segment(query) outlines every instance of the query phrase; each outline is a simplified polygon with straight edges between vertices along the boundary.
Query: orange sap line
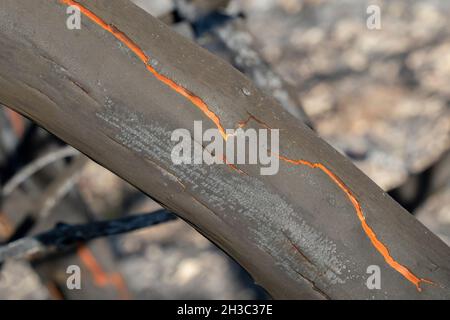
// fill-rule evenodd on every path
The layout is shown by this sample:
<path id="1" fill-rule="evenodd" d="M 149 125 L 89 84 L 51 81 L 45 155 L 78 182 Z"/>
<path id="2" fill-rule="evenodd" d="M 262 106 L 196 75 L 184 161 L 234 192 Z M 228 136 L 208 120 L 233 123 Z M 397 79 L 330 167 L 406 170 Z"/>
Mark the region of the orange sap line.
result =
<path id="1" fill-rule="evenodd" d="M 93 22 L 116 37 L 121 42 L 131 50 L 146 66 L 147 70 L 153 74 L 156 78 L 187 99 L 197 107 L 216 125 L 225 141 L 227 136 L 219 118 L 214 112 L 210 110 L 207 104 L 199 97 L 194 94 L 171 79 L 161 74 L 149 64 L 150 59 L 140 47 L 121 31 L 114 26 L 107 23 L 102 19 L 91 11 L 74 0 L 59 0 L 63 3 L 69 6 L 76 6 L 80 11 L 83 14 Z"/>
<path id="2" fill-rule="evenodd" d="M 204 113 L 217 127 L 226 142 L 228 136 L 218 117 L 201 98 L 197 96 L 171 79 L 161 74 L 149 64 L 150 59 L 141 48 L 122 32 L 112 25 L 108 24 L 102 19 L 91 11 L 74 0 L 59 0 L 64 4 L 78 7 L 81 13 L 87 17 L 93 22 L 112 34 L 132 51 L 146 66 L 147 70 L 153 74 L 156 78 L 181 95 L 186 98 Z M 296 165 L 301 165 L 313 168 L 317 168 L 324 172 L 347 196 L 354 207 L 358 218 L 364 231 L 377 251 L 381 254 L 387 263 L 409 281 L 415 285 L 418 291 L 421 291 L 420 283 L 431 283 L 433 282 L 418 277 L 412 273 L 409 269 L 398 262 L 391 256 L 387 247 L 378 238 L 373 230 L 367 223 L 364 216 L 359 202 L 345 183 L 325 166 L 320 163 L 314 163 L 304 160 L 293 160 L 282 156 L 278 156 L 280 160 Z"/>
<path id="3" fill-rule="evenodd" d="M 421 291 L 420 284 L 421 282 L 428 283 L 433 283 L 425 279 L 419 278 L 406 267 L 398 262 L 391 256 L 387 247 L 379 240 L 374 231 L 367 223 L 359 202 L 350 189 L 340 178 L 321 163 L 314 163 L 304 160 L 293 160 L 282 156 L 278 156 L 280 160 L 296 165 L 303 165 L 312 168 L 317 168 L 324 172 L 347 196 L 355 209 L 364 231 L 377 251 L 382 255 L 388 265 L 389 265 L 415 285 L 418 291 Z"/>

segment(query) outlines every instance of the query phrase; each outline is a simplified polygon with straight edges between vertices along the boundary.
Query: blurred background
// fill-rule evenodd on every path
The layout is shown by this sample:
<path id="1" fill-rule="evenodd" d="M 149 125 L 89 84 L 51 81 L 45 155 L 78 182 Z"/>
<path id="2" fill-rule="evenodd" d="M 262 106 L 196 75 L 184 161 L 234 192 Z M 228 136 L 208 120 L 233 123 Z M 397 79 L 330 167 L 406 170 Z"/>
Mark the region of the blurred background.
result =
<path id="1" fill-rule="evenodd" d="M 319 135 L 347 157 L 437 235 L 450 245 L 450 20 L 450 2 L 435 0 L 388 0 L 384 1 L 338 0 L 130 0 L 170 26 L 176 31 L 229 62 L 253 80 L 259 87 L 275 97 L 288 112 L 314 129 Z M 171 220 L 153 227 L 96 239 L 82 244 L 58 246 L 57 250 L 36 254 L 35 248 L 29 249 L 25 259 L 4 259 L 0 271 L 0 299 L 269 299 L 244 270 L 182 220 Z M 5 107 L 0 108 L 0 177 L 2 185 L 0 220 L 0 251 L 23 237 L 37 235 L 54 228 L 57 223 L 84 224 L 150 213 L 162 209 L 155 202 L 116 176 L 78 153 L 41 128 Z M 82 277 L 82 290 L 69 290 L 66 286 L 68 265 L 80 265 Z"/>

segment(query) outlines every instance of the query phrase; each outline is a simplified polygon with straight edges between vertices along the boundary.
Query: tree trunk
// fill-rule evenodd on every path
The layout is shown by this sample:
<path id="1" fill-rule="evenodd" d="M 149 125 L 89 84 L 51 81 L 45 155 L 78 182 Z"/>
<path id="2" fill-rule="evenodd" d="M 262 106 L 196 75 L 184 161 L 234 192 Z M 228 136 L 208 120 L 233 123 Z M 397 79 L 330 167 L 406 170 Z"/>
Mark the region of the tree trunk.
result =
<path id="1" fill-rule="evenodd" d="M 275 100 L 261 93 L 244 76 L 227 64 L 176 34 L 160 22 L 126 0 L 100 0 L 78 1 L 82 15 L 81 30 L 70 30 L 66 27 L 67 7 L 78 3 L 67 0 L 2 0 L 0 11 L 0 102 L 25 115 L 148 194 L 187 221 L 235 259 L 251 273 L 255 280 L 276 298 L 304 298 L 321 299 L 450 298 L 450 249 L 356 168 L 303 124 L 286 113 Z M 279 172 L 274 175 L 260 175 L 260 165 L 174 165 L 171 159 L 172 148 L 171 133 L 178 128 L 192 129 L 195 120 L 203 120 L 203 128 L 235 128 L 245 123 L 247 128 L 280 128 Z M 381 289 L 370 289 L 371 278 L 367 271 L 374 264 L 381 271 Z"/>

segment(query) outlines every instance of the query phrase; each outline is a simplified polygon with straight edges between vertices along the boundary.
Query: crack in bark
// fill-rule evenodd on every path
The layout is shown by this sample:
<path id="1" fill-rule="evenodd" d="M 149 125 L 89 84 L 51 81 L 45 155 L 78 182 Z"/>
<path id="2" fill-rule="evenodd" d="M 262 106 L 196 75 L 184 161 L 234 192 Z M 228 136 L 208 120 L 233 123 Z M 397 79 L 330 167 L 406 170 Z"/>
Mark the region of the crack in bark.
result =
<path id="1" fill-rule="evenodd" d="M 131 50 L 145 65 L 148 71 L 157 79 L 168 86 L 176 92 L 186 98 L 205 114 L 216 126 L 220 132 L 225 142 L 228 137 L 221 123 L 220 119 L 201 98 L 197 96 L 171 79 L 159 73 L 151 64 L 150 59 L 141 48 L 126 35 L 113 25 L 107 23 L 101 18 L 91 11 L 74 0 L 59 0 L 64 4 L 78 7 L 82 13 L 92 21 L 111 34 Z M 385 244 L 380 241 L 372 228 L 367 223 L 360 204 L 352 191 L 340 178 L 327 167 L 321 163 L 316 163 L 301 159 L 291 159 L 284 156 L 278 155 L 279 159 L 287 163 L 299 166 L 305 166 L 313 169 L 318 168 L 329 177 L 346 195 L 352 204 L 361 223 L 363 230 L 375 248 L 383 257 L 388 265 L 398 272 L 406 279 L 415 285 L 419 293 L 421 290 L 420 283 L 434 284 L 431 281 L 418 277 L 414 274 L 405 266 L 396 261 L 390 254 L 388 249 Z M 253 119 L 259 123 L 260 120 L 251 115 L 245 123 Z"/>

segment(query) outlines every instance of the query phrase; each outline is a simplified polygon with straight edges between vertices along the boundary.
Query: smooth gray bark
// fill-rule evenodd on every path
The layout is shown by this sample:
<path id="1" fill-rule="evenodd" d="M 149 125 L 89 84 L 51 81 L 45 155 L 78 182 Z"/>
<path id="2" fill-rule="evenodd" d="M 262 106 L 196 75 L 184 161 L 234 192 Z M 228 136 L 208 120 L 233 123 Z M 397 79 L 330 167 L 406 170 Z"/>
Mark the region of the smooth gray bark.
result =
<path id="1" fill-rule="evenodd" d="M 271 98 L 258 91 L 250 81 L 226 63 L 179 36 L 127 0 L 88 0 L 80 3 L 124 33 L 146 52 L 157 71 L 201 98 L 220 119 L 225 128 L 234 128 L 250 114 L 272 127 L 280 129 L 280 154 L 291 159 L 300 159 L 322 164 L 342 180 L 361 205 L 367 223 L 389 250 L 391 256 L 418 276 L 433 281 L 434 285 L 422 283 L 422 292 L 386 262 L 364 231 L 354 206 L 341 188 L 321 170 L 281 161 L 279 174 L 261 177 L 258 165 L 237 165 L 245 174 L 224 165 L 173 165 L 170 155 L 174 144 L 170 139 L 172 131 L 178 128 L 192 129 L 194 120 L 203 120 L 203 127 L 215 128 L 214 123 L 196 106 L 153 76 L 135 54 L 114 36 L 83 16 L 81 30 L 67 30 L 66 25 L 66 5 L 56 0 L 2 0 L 0 8 L 0 102 L 29 117 L 62 139 L 142 190 L 187 221 L 234 258 L 250 272 L 254 278 L 276 298 L 361 299 L 409 298 L 413 299 L 450 298 L 450 249 L 388 196 L 360 171 L 299 121 L 292 118 Z M 369 290 L 366 285 L 367 267 L 378 265 L 381 271 L 381 290 Z M 262 128 L 258 121 L 248 121 L 248 127 Z"/>

